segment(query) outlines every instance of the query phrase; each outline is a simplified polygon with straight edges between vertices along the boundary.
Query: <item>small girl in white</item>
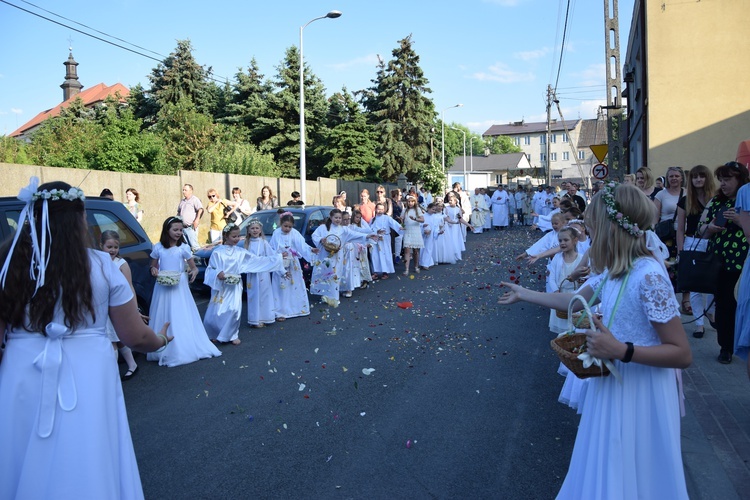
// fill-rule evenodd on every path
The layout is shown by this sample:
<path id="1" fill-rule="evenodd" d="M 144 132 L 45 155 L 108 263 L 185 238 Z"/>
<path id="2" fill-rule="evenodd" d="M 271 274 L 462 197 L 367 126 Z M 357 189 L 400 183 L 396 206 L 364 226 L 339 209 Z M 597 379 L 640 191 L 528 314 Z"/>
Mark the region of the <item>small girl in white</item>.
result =
<path id="1" fill-rule="evenodd" d="M 107 230 L 102 232 L 100 240 L 101 249 L 109 254 L 128 282 L 134 294 L 131 276 L 131 271 L 127 262 L 119 256 L 120 242 L 119 233 L 111 230 Z M 123 344 L 118 338 L 111 321 L 107 320 L 106 332 L 113 344 L 125 361 L 128 368 L 126 372 L 122 377 L 122 380 L 128 380 L 136 374 L 138 367 L 134 359 L 131 349 Z"/>
<path id="2" fill-rule="evenodd" d="M 436 207 L 435 203 L 430 203 L 427 208 L 427 212 L 424 216 L 424 222 L 422 226 L 423 248 L 419 256 L 418 265 L 425 269 L 427 269 L 436 264 L 435 257 L 435 248 L 437 239 L 443 228 L 444 223 L 442 214 L 436 214 Z"/>
<path id="3" fill-rule="evenodd" d="M 247 274 L 247 282 L 246 286 L 247 296 L 247 310 L 248 324 L 256 328 L 262 328 L 269 324 L 273 324 L 276 319 L 276 309 L 272 287 L 272 278 L 270 272 L 265 271 Z M 276 254 L 264 237 L 262 223 L 256 219 L 249 222 L 247 228 L 248 233 L 244 244 L 245 248 L 252 254 L 258 257 L 268 257 Z"/>
<path id="4" fill-rule="evenodd" d="M 578 288 L 575 280 L 571 278 L 571 274 L 578 266 L 583 255 L 578 253 L 577 248 L 577 238 L 578 234 L 577 230 L 571 227 L 565 227 L 558 232 L 558 239 L 560 252 L 555 255 L 547 268 L 549 272 L 550 293 L 572 293 Z M 565 332 L 567 328 L 567 320 L 559 317 L 556 310 L 550 310 L 549 328 L 553 333 L 558 334 Z"/>
<path id="5" fill-rule="evenodd" d="M 272 284 L 274 299 L 276 306 L 276 321 L 283 321 L 289 318 L 310 315 L 310 309 L 308 296 L 299 259 L 303 258 L 308 262 L 312 262 L 315 254 L 320 251 L 316 248 L 312 248 L 306 243 L 304 238 L 294 227 L 294 217 L 290 212 L 281 213 L 280 222 L 280 227 L 274 230 L 270 243 L 271 248 L 278 252 L 287 252 L 288 256 L 284 260 L 285 271 L 283 275 L 273 275 Z"/>
<path id="6" fill-rule="evenodd" d="M 370 227 L 377 235 L 377 243 L 373 246 L 371 255 L 372 259 L 373 279 L 388 279 L 388 275 L 395 271 L 391 249 L 391 230 L 395 231 L 399 234 L 403 234 L 403 229 L 397 221 L 385 213 L 385 205 L 382 203 L 377 203 L 375 209 L 375 215 L 370 223 Z"/>
<path id="7" fill-rule="evenodd" d="M 154 247 L 151 254 L 152 261 L 151 268 L 152 275 L 157 277 L 151 302 L 149 326 L 162 325 L 166 322 L 170 322 L 170 330 L 174 335 L 174 341 L 170 342 L 163 351 L 147 353 L 147 360 L 171 367 L 189 363 L 205 358 L 222 355 L 220 351 L 210 341 L 204 328 L 195 302 L 189 288 L 189 282 L 193 282 L 198 273 L 189 244 L 184 244 L 183 235 L 184 223 L 180 217 L 168 217 L 163 224 L 160 240 Z M 168 273 L 177 278 L 162 284 L 159 277 L 160 272 L 163 276 Z M 186 277 L 185 271 L 186 263 L 189 269 Z"/>
<path id="8" fill-rule="evenodd" d="M 408 196 L 406 207 L 403 214 L 404 228 L 404 236 L 403 241 L 405 268 L 404 275 L 409 275 L 409 268 L 412 257 L 412 253 L 414 253 L 415 269 L 416 274 L 420 272 L 419 259 L 420 249 L 424 248 L 424 244 L 421 233 L 421 225 L 424 221 L 424 213 L 421 207 L 417 203 L 416 197 Z"/>
<path id="9" fill-rule="evenodd" d="M 231 343 L 236 346 L 241 343 L 239 337 L 242 303 L 242 291 L 241 274 L 283 270 L 283 260 L 280 255 L 273 255 L 269 257 L 257 257 L 237 245 L 241 238 L 239 226 L 229 222 L 222 231 L 223 244 L 214 249 L 205 272 L 204 283 L 212 289 L 211 298 L 203 322 L 209 337 L 219 343 Z"/>

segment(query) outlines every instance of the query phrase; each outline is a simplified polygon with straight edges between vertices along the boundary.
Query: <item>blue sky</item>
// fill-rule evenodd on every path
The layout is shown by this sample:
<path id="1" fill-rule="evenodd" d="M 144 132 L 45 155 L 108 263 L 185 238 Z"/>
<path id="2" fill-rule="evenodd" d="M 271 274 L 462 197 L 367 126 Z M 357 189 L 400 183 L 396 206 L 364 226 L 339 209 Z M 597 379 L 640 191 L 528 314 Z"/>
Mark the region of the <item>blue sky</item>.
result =
<path id="1" fill-rule="evenodd" d="M 480 134 L 490 126 L 524 119 L 528 122 L 545 120 L 545 88 L 556 79 L 567 0 L 464 0 L 460 2 L 434 2 L 411 0 L 279 0 L 272 2 L 226 0 L 222 2 L 155 0 L 113 0 L 107 3 L 88 1 L 6 0 L 11 3 L 87 32 L 93 31 L 43 11 L 33 5 L 165 56 L 175 48 L 177 39 L 191 39 L 198 63 L 213 67 L 215 77 L 230 78 L 255 57 L 264 76 L 273 77 L 287 47 L 299 44 L 299 26 L 334 9 L 344 13 L 339 19 L 320 19 L 304 29 L 304 57 L 311 70 L 321 79 L 329 95 L 345 86 L 350 90 L 366 89 L 375 75 L 378 54 L 388 61 L 398 41 L 411 33 L 437 112 L 461 102 L 463 107 L 445 111 L 446 122 L 457 122 Z M 37 114 L 62 102 L 63 67 L 71 41 L 81 83 L 87 88 L 99 83 L 148 84 L 146 76 L 158 63 L 0 3 L 0 46 L 4 47 L 0 67 L 0 135 L 8 134 Z M 597 106 L 605 102 L 603 1 L 570 1 L 569 20 L 557 92 L 566 119 L 595 118 Z M 621 55 L 624 59 L 634 0 L 619 0 Z M 152 53 L 133 48 L 161 59 Z"/>

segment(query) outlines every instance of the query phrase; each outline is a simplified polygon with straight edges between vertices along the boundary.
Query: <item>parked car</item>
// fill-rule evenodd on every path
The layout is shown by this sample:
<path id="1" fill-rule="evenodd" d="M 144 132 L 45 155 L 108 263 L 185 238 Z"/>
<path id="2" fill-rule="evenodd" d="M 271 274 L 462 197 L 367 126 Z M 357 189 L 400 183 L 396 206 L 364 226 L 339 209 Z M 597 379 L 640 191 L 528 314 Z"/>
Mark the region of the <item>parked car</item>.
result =
<path id="1" fill-rule="evenodd" d="M 152 244 L 148 236 L 141 226 L 123 204 L 106 198 L 92 197 L 86 197 L 85 204 L 88 227 L 91 238 L 91 247 L 98 249 L 101 233 L 107 230 L 116 230 L 120 236 L 120 254 L 129 264 L 131 271 L 133 284 L 139 308 L 143 314 L 148 314 L 149 307 L 153 292 L 155 280 L 150 273 L 150 254 L 152 250 Z M 13 235 L 18 227 L 18 220 L 25 203 L 16 198 L 10 197 L 0 197 L 0 238 L 3 240 Z"/>
<path id="2" fill-rule="evenodd" d="M 294 218 L 294 228 L 302 234 L 309 246 L 313 246 L 312 235 L 316 228 L 324 222 L 333 207 L 327 206 L 306 206 L 302 207 L 281 207 L 286 211 L 290 212 Z M 279 225 L 279 218 L 278 209 L 270 209 L 256 212 L 240 223 L 240 230 L 243 235 L 242 239 L 238 245 L 243 245 L 247 227 L 250 221 L 255 219 L 261 222 L 266 240 L 270 240 L 274 231 Z M 194 259 L 199 271 L 196 279 L 191 286 L 193 290 L 205 292 L 210 291 L 203 283 L 204 274 L 213 250 L 219 244 L 212 244 L 203 247 L 194 253 Z M 305 281 L 309 286 L 312 270 L 310 265 L 301 258 L 302 269 Z M 247 281 L 243 277 L 243 284 Z"/>

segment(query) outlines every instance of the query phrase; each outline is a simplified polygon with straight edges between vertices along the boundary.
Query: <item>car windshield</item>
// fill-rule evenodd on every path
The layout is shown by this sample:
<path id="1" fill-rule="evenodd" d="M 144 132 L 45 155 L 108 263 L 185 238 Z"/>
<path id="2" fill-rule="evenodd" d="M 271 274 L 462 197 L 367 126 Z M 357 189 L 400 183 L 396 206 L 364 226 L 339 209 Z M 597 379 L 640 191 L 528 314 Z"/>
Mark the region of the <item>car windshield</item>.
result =
<path id="1" fill-rule="evenodd" d="M 246 227 L 252 219 L 259 220 L 263 228 L 263 234 L 267 236 L 271 236 L 276 228 L 280 226 L 279 219 L 279 214 L 274 210 L 257 212 L 241 223 L 241 230 L 244 234 Z M 302 234 L 306 215 L 304 212 L 291 212 L 294 218 L 294 228 Z"/>

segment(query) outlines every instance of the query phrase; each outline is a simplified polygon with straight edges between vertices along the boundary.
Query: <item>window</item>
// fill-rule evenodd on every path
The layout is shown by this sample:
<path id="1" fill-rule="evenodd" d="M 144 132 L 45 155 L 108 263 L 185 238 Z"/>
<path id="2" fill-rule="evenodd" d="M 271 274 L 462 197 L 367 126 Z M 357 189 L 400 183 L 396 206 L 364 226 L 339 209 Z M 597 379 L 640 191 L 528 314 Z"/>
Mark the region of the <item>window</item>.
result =
<path id="1" fill-rule="evenodd" d="M 563 157 L 563 161 L 569 161 L 569 152 L 564 152 L 562 153 Z"/>
<path id="2" fill-rule="evenodd" d="M 125 248 L 136 245 L 141 242 L 138 237 L 128 226 L 113 213 L 92 209 L 86 210 L 89 233 L 97 247 L 101 237 L 101 235 L 104 231 L 111 230 L 117 232 L 120 238 L 120 247 Z"/>
<path id="3" fill-rule="evenodd" d="M 550 152 L 550 161 L 557 161 L 557 154 L 556 152 L 552 152 L 551 154 Z"/>
<path id="4" fill-rule="evenodd" d="M 578 159 L 580 160 L 584 160 L 585 158 L 585 152 L 581 150 L 579 150 L 578 153 Z"/>
<path id="5" fill-rule="evenodd" d="M 546 145 L 546 135 L 544 134 L 540 136 L 540 144 L 544 145 L 545 143 Z"/>
<path id="6" fill-rule="evenodd" d="M 562 141 L 563 143 L 567 143 L 568 141 L 568 137 L 567 133 L 563 133 L 562 136 Z"/>
<path id="7" fill-rule="evenodd" d="M 551 134 L 550 136 L 550 140 L 552 144 L 556 143 L 556 134 Z"/>
<path id="8" fill-rule="evenodd" d="M 544 153 L 540 153 L 540 160 L 541 162 L 545 162 L 546 160 L 546 154 Z"/>
<path id="9" fill-rule="evenodd" d="M 530 145 L 531 143 L 531 137 L 529 136 L 525 136 L 524 139 L 524 144 L 526 145 Z"/>
<path id="10" fill-rule="evenodd" d="M 520 137 L 515 137 L 514 136 L 513 141 L 516 146 L 520 146 Z"/>

